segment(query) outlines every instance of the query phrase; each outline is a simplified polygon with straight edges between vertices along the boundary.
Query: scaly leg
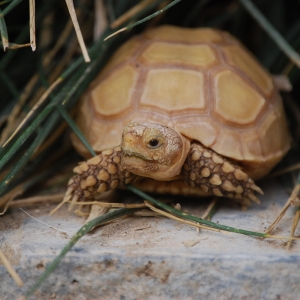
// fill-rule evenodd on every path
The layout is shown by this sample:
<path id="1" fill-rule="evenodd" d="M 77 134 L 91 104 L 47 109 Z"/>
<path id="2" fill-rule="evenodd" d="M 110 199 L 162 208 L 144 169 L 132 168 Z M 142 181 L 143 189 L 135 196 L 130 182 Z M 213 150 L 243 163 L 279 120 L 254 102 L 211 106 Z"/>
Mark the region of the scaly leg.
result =
<path id="1" fill-rule="evenodd" d="M 192 143 L 190 151 L 183 167 L 185 180 L 187 184 L 193 187 L 197 187 L 201 189 L 206 193 L 220 197 L 226 197 L 236 199 L 245 204 L 249 203 L 251 200 L 259 203 L 259 199 L 254 194 L 255 191 L 259 193 L 263 194 L 262 190 L 258 187 L 248 175 L 242 171 L 240 167 L 236 166 L 213 151 L 208 149 L 201 145 L 196 143 Z"/>
<path id="2" fill-rule="evenodd" d="M 115 189 L 121 185 L 129 183 L 136 175 L 132 174 L 122 167 L 121 160 L 122 154 L 121 147 L 116 147 L 113 149 L 103 151 L 98 155 L 80 164 L 72 170 L 76 173 L 68 182 L 68 188 L 63 201 L 52 213 L 58 209 L 65 202 L 71 201 L 70 210 L 77 201 L 84 201 L 97 199 L 102 193 Z"/>

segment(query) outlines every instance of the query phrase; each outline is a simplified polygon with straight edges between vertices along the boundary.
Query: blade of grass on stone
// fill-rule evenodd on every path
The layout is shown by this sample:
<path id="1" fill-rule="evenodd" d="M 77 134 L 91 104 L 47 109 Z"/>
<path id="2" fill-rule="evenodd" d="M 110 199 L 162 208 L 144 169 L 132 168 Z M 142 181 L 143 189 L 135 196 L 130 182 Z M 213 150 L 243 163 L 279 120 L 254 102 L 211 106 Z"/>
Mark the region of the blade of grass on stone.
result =
<path id="1" fill-rule="evenodd" d="M 130 215 L 139 209 L 134 208 L 130 209 L 126 208 L 121 208 L 105 214 L 96 218 L 92 220 L 86 224 L 73 236 L 69 242 L 57 257 L 48 265 L 46 269 L 31 288 L 27 292 L 25 295 L 27 297 L 31 296 L 40 286 L 47 278 L 53 271 L 58 265 L 64 257 L 70 250 L 78 241 L 82 237 L 90 231 L 95 227 L 112 220 L 119 218 L 123 216 Z"/>
<path id="2" fill-rule="evenodd" d="M 149 201 L 155 205 L 167 211 L 184 219 L 186 219 L 191 220 L 204 225 L 209 226 L 213 228 L 236 233 L 245 235 L 250 236 L 266 238 L 274 238 L 274 236 L 268 234 L 257 232 L 240 229 L 224 225 L 219 224 L 206 220 L 187 214 L 173 208 L 157 200 L 143 192 L 130 185 L 127 185 L 127 188 L 134 193 L 145 199 Z M 284 237 L 279 237 L 282 238 Z"/>
<path id="3" fill-rule="evenodd" d="M 0 8 L 0 32 L 3 48 L 5 52 L 7 47 L 8 49 L 9 45 L 9 42 L 7 29 L 6 24 L 4 18 L 4 14 L 3 16 L 2 12 Z"/>
<path id="4" fill-rule="evenodd" d="M 153 18 L 167 10 L 181 1 L 183 0 L 174 0 L 169 4 L 167 5 L 162 9 L 140 20 L 134 23 L 122 28 L 121 29 L 106 37 L 104 40 L 105 41 L 118 34 L 132 28 L 145 22 Z M 161 2 L 160 0 L 159 2 Z"/>
<path id="5" fill-rule="evenodd" d="M 259 24 L 268 34 L 282 51 L 300 68 L 300 57 L 298 53 L 291 47 L 283 37 L 274 27 L 264 16 L 250 0 L 239 0 L 240 2 L 244 7 Z"/>

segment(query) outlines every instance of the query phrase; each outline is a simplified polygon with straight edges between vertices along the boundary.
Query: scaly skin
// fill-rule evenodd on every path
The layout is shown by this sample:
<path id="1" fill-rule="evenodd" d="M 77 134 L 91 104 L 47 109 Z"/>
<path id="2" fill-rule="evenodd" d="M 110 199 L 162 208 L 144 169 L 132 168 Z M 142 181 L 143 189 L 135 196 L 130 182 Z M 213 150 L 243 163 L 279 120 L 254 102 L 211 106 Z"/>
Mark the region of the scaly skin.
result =
<path id="1" fill-rule="evenodd" d="M 114 149 L 102 151 L 100 154 L 80 164 L 72 170 L 77 174 L 69 180 L 66 196 L 76 197 L 76 201 L 92 200 L 97 195 L 116 188 L 121 185 L 127 184 L 133 179 L 135 178 L 135 175 L 122 168 L 121 160 L 122 154 L 121 147 L 115 147 Z"/>
<path id="2" fill-rule="evenodd" d="M 261 194 L 263 194 L 262 190 L 258 187 L 248 175 L 242 171 L 240 167 L 236 166 L 213 151 L 206 148 L 197 143 L 192 143 L 191 148 L 183 167 L 183 171 L 186 183 L 193 187 L 197 187 L 203 190 L 203 192 L 211 194 L 220 197 L 225 197 L 237 199 L 248 199 L 259 203 L 259 199 L 254 194 L 255 191 Z"/>
<path id="3" fill-rule="evenodd" d="M 128 183 L 135 179 L 142 178 L 153 178 L 152 187 L 161 186 L 160 192 L 170 193 L 179 189 L 171 188 L 173 181 L 182 180 L 181 188 L 188 191 L 190 186 L 191 191 L 196 190 L 202 191 L 204 195 L 214 195 L 220 197 L 232 198 L 243 203 L 248 203 L 252 201 L 259 202 L 258 198 L 254 195 L 255 191 L 262 194 L 261 188 L 257 187 L 251 178 L 237 166 L 211 150 L 195 142 L 191 143 L 188 139 L 178 133 L 172 128 L 158 124 L 142 123 L 144 124 L 131 123 L 124 127 L 121 146 L 112 149 L 103 151 L 98 155 L 78 165 L 73 171 L 77 174 L 68 182 L 68 189 L 63 202 L 71 200 L 73 204 L 77 201 L 86 201 L 97 199 L 99 195 Z M 162 182 L 167 182 L 164 192 Z M 184 178 L 188 189 L 184 189 Z"/>
<path id="4" fill-rule="evenodd" d="M 192 143 L 191 148 L 183 167 L 183 173 L 186 184 L 192 187 L 201 189 L 205 194 L 231 198 L 238 200 L 247 200 L 259 202 L 258 198 L 253 194 L 256 192 L 263 194 L 262 190 L 256 186 L 252 179 L 237 166 L 233 164 L 214 152 L 196 143 Z M 103 151 L 98 155 L 78 165 L 74 170 L 76 174 L 69 180 L 66 196 L 73 199 L 73 201 L 82 201 L 93 200 L 97 195 L 116 188 L 130 182 L 137 177 L 137 176 L 123 168 L 121 163 L 122 157 L 121 147 L 115 147 L 114 149 Z"/>

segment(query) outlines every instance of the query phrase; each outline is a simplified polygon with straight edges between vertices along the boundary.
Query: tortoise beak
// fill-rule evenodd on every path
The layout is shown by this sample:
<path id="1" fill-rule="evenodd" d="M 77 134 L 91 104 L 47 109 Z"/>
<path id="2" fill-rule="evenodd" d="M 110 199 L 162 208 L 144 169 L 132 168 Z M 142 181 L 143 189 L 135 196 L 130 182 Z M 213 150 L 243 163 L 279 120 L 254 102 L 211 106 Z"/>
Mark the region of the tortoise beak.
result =
<path id="1" fill-rule="evenodd" d="M 123 155 L 128 157 L 133 156 L 139 158 L 143 160 L 152 160 L 151 157 L 147 157 L 144 152 L 141 148 L 140 141 L 140 137 L 138 137 L 135 135 L 129 132 L 123 134 L 122 142 L 121 146 L 123 154 Z"/>
<path id="2" fill-rule="evenodd" d="M 124 157 L 131 157 L 131 161 L 134 157 L 140 161 L 155 161 L 155 160 L 151 154 L 148 149 L 146 149 L 144 141 L 144 134 L 147 127 L 141 124 L 134 122 L 126 125 L 123 130 L 122 141 L 121 146 Z"/>

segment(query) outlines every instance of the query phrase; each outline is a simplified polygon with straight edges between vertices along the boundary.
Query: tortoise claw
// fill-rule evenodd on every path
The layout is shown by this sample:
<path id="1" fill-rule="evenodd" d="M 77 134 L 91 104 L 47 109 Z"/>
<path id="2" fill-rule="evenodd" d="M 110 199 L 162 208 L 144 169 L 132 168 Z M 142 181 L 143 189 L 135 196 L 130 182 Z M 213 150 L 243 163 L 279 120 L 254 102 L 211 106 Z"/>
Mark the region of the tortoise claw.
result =
<path id="1" fill-rule="evenodd" d="M 262 189 L 253 183 L 251 186 L 251 189 L 257 192 L 262 195 L 265 193 L 261 190 Z"/>
<path id="2" fill-rule="evenodd" d="M 259 199 L 252 193 L 248 193 L 250 194 L 247 194 L 247 197 L 251 200 L 257 203 L 258 204 L 260 204 L 261 203 Z"/>

